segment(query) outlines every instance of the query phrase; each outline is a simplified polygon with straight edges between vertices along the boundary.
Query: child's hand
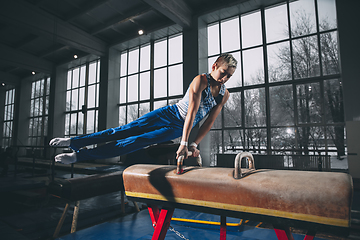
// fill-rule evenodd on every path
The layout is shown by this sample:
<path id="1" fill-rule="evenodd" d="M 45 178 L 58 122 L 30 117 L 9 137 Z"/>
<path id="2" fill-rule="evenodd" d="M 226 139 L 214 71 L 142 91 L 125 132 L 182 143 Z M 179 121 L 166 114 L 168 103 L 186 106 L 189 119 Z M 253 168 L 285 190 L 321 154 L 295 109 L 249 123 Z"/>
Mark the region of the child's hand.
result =
<path id="1" fill-rule="evenodd" d="M 188 151 L 187 146 L 183 145 L 180 145 L 176 153 L 177 154 L 176 157 L 177 160 L 180 156 L 184 156 L 184 159 L 187 159 L 188 155 Z"/>
<path id="2" fill-rule="evenodd" d="M 191 156 L 194 157 L 198 157 L 200 154 L 200 150 L 199 150 L 194 146 L 190 146 L 189 149 L 190 152 L 191 150 L 192 154 Z"/>

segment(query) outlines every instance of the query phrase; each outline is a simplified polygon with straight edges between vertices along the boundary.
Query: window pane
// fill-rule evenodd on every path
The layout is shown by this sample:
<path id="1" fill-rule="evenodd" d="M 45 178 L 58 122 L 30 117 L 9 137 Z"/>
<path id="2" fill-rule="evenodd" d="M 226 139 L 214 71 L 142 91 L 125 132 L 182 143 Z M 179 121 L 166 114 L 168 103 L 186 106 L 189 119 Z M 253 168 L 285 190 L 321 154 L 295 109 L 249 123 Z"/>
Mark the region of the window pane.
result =
<path id="1" fill-rule="evenodd" d="M 46 95 L 50 95 L 50 89 L 51 79 L 49 78 L 47 78 L 46 93 Z"/>
<path id="2" fill-rule="evenodd" d="M 129 52 L 129 57 L 128 70 L 128 74 L 132 74 L 138 72 L 139 64 L 139 49 L 135 49 L 135 50 Z"/>
<path id="3" fill-rule="evenodd" d="M 167 95 L 167 72 L 166 68 L 162 68 L 154 71 L 154 97 L 157 98 L 162 97 L 166 97 Z"/>
<path id="4" fill-rule="evenodd" d="M 150 72 L 147 72 L 140 74 L 140 100 L 146 100 L 150 99 Z"/>
<path id="5" fill-rule="evenodd" d="M 292 78 L 291 66 L 291 62 L 290 45 L 288 41 L 276 44 L 268 45 L 267 49 L 268 61 L 268 66 L 269 82 L 276 82 L 280 81 L 291 80 Z"/>
<path id="6" fill-rule="evenodd" d="M 221 22 L 221 48 L 222 52 L 227 52 L 240 49 L 240 45 L 239 20 L 237 16 L 236 18 L 235 18 L 231 20 Z"/>
<path id="7" fill-rule="evenodd" d="M 157 42 L 154 45 L 154 66 L 155 68 L 159 67 L 164 66 L 167 64 L 167 41 L 165 40 Z"/>
<path id="8" fill-rule="evenodd" d="M 78 134 L 82 134 L 84 133 L 83 130 L 84 124 L 83 126 L 84 114 L 80 112 L 79 111 L 78 121 L 77 123 L 78 127 L 77 132 L 78 130 Z"/>
<path id="9" fill-rule="evenodd" d="M 120 103 L 126 103 L 126 97 L 127 87 L 127 83 L 126 78 L 121 78 L 120 81 Z"/>
<path id="10" fill-rule="evenodd" d="M 87 112 L 87 127 L 86 132 L 87 134 L 92 133 L 94 133 L 94 123 L 95 111 L 93 110 Z"/>
<path id="11" fill-rule="evenodd" d="M 261 47 L 259 48 L 258 48 L 247 50 L 243 52 L 243 63 L 244 81 L 244 85 L 246 86 L 251 85 L 260 84 L 264 83 L 264 69 L 263 52 L 263 48 Z"/>
<path id="12" fill-rule="evenodd" d="M 77 128 L 76 129 L 77 117 L 77 113 L 73 113 L 75 114 L 71 114 L 70 127 L 70 134 L 73 135 L 77 134 L 76 130 Z"/>
<path id="13" fill-rule="evenodd" d="M 30 117 L 34 117 L 35 112 L 34 108 L 35 110 L 35 101 L 33 98 L 30 102 Z M 6 106 L 5 111 L 5 113 L 9 112 L 10 106 Z M 10 120 L 10 118 L 5 117 L 4 121 L 5 120 Z"/>
<path id="14" fill-rule="evenodd" d="M 32 87 L 33 91 L 32 96 L 33 94 L 32 98 L 36 98 L 39 97 L 39 82 L 37 81 L 35 82 L 33 82 Z"/>
<path id="15" fill-rule="evenodd" d="M 45 91 L 43 90 L 45 90 L 44 85 L 44 79 L 43 79 L 39 81 L 40 85 L 39 86 L 39 97 L 42 97 L 43 96 Z"/>
<path id="16" fill-rule="evenodd" d="M 241 92 L 237 92 L 233 93 L 230 93 L 230 96 L 224 107 L 224 121 L 225 127 L 239 127 L 242 125 L 241 118 Z"/>
<path id="17" fill-rule="evenodd" d="M 317 123 L 321 122 L 321 100 L 320 87 L 319 83 L 311 83 L 313 84 L 309 84 L 299 85 L 297 87 L 297 98 L 298 118 L 298 122 L 301 123 Z"/>
<path id="18" fill-rule="evenodd" d="M 47 96 L 45 100 L 45 114 L 48 115 L 49 105 L 49 96 Z"/>
<path id="19" fill-rule="evenodd" d="M 343 99 L 342 86 L 340 80 L 336 79 L 332 79 L 334 80 L 328 80 L 324 81 L 324 86 L 325 114 L 325 118 L 327 123 L 342 123 L 345 121 L 344 112 Z"/>
<path id="20" fill-rule="evenodd" d="M 260 89 L 256 89 L 246 90 L 244 91 L 245 115 L 245 126 L 248 127 L 252 127 L 265 126 L 266 124 L 266 116 L 265 95 L 265 90 L 266 89 L 262 88 Z"/>
<path id="21" fill-rule="evenodd" d="M 120 76 L 124 76 L 127 75 L 127 53 L 125 52 L 126 53 L 122 53 L 121 56 L 121 72 Z"/>
<path id="22" fill-rule="evenodd" d="M 94 63 L 90 63 L 89 66 L 89 78 L 88 82 L 89 84 L 93 84 L 96 83 L 97 71 L 96 62 L 92 62 Z"/>
<path id="23" fill-rule="evenodd" d="M 167 101 L 165 100 L 161 101 L 155 101 L 154 104 L 154 110 L 162 107 L 167 106 Z"/>
<path id="24" fill-rule="evenodd" d="M 175 37 L 169 39 L 169 64 L 172 64 L 182 62 L 183 50 L 183 46 L 182 35 Z"/>
<path id="25" fill-rule="evenodd" d="M 96 83 L 99 83 L 100 81 L 100 60 L 98 60 L 97 63 L 97 72 Z"/>
<path id="26" fill-rule="evenodd" d="M 209 132 L 210 136 L 211 150 L 212 156 L 216 154 L 222 153 L 222 135 L 221 131 L 211 131 Z"/>
<path id="27" fill-rule="evenodd" d="M 208 35 L 207 39 L 208 43 L 208 54 L 209 56 L 217 54 L 221 53 L 220 52 L 219 33 L 219 24 L 214 24 L 207 27 Z"/>
<path id="28" fill-rule="evenodd" d="M 119 126 L 122 126 L 126 124 L 126 106 L 121 106 L 119 109 Z"/>
<path id="29" fill-rule="evenodd" d="M 183 66 L 184 65 L 180 64 L 170 67 L 169 68 L 169 96 L 179 95 L 183 95 Z"/>
<path id="30" fill-rule="evenodd" d="M 282 4 L 282 5 L 270 8 L 265 10 L 265 14 L 266 34 L 266 39 L 268 43 L 271 42 L 277 41 L 289 38 L 288 29 L 288 21 L 287 6 L 286 4 Z"/>
<path id="31" fill-rule="evenodd" d="M 324 143 L 324 132 L 323 127 L 299 127 L 298 129 L 298 133 L 296 136 L 298 137 L 297 142 L 298 140 L 298 148 L 302 150 L 301 154 L 302 153 L 306 155 L 311 154 L 317 153 L 319 149 L 320 150 L 325 150 Z"/>
<path id="32" fill-rule="evenodd" d="M 10 109 L 9 120 L 13 120 L 14 116 L 14 102 L 12 102 Z M 12 122 L 11 124 L 13 124 Z"/>
<path id="33" fill-rule="evenodd" d="M 95 110 L 95 118 L 94 122 L 95 124 L 95 128 L 94 132 L 98 132 L 99 131 L 98 128 L 97 122 L 98 124 L 98 118 L 99 110 Z"/>
<path id="34" fill-rule="evenodd" d="M 295 148 L 295 129 L 291 127 L 288 127 L 284 128 L 272 128 L 271 131 L 271 147 L 272 149 L 281 150 L 286 150 L 290 149 L 290 150 Z"/>
<path id="35" fill-rule="evenodd" d="M 71 110 L 78 110 L 78 90 L 76 89 L 71 91 L 73 93 L 71 94 L 72 96 Z"/>
<path id="36" fill-rule="evenodd" d="M 67 76 L 67 90 L 71 89 L 72 76 L 72 72 L 74 71 L 70 70 L 69 69 Z"/>
<path id="37" fill-rule="evenodd" d="M 242 44 L 242 48 L 244 48 L 262 44 L 262 40 L 261 19 L 261 15 L 259 10 L 258 12 L 246 15 L 241 17 L 241 24 Z"/>
<path id="38" fill-rule="evenodd" d="M 96 88 L 96 98 L 95 107 L 98 107 L 99 105 L 99 86 L 97 83 Z"/>
<path id="39" fill-rule="evenodd" d="M 283 86 L 270 87 L 270 103 L 271 125 L 273 126 L 285 126 L 294 125 L 294 117 L 293 96 L 292 85 L 287 85 Z"/>
<path id="40" fill-rule="evenodd" d="M 240 52 L 234 52 L 236 53 L 232 53 L 232 54 L 238 62 L 237 67 L 235 72 L 228 82 L 226 82 L 226 87 L 229 88 L 240 87 L 242 86 L 241 75 L 241 61 Z"/>
<path id="41" fill-rule="evenodd" d="M 73 75 L 72 88 L 77 88 L 79 84 L 79 68 L 75 68 L 73 71 Z"/>
<path id="42" fill-rule="evenodd" d="M 66 114 L 65 117 L 65 136 L 69 136 L 70 132 L 69 133 L 70 119 L 70 114 Z"/>
<path id="43" fill-rule="evenodd" d="M 148 102 L 146 103 L 144 103 L 140 104 L 139 113 L 139 117 L 140 117 L 149 112 L 150 112 L 150 103 Z"/>
<path id="44" fill-rule="evenodd" d="M 94 108 L 95 107 L 96 91 L 95 93 L 96 88 L 95 90 L 96 85 L 92 85 L 88 87 L 88 106 L 86 107 L 90 108 Z"/>
<path id="45" fill-rule="evenodd" d="M 127 120 L 128 124 L 129 123 L 137 119 L 138 117 L 138 104 L 134 104 L 132 105 L 128 105 Z"/>
<path id="46" fill-rule="evenodd" d="M 145 71 L 150 69 L 150 45 L 143 47 L 140 48 L 140 55 L 141 53 L 140 62 L 140 71 Z"/>
<path id="47" fill-rule="evenodd" d="M 5 106 L 4 119 L 4 121 L 11 120 L 11 106 Z M 31 102 L 31 116 L 33 113 L 33 102 Z"/>
<path id="48" fill-rule="evenodd" d="M 70 111 L 71 109 L 71 91 L 67 91 L 66 102 L 66 111 Z"/>
<path id="49" fill-rule="evenodd" d="M 9 102 L 14 103 L 15 103 L 15 90 L 14 89 L 10 91 L 10 95 L 11 97 L 10 96 L 11 101 Z"/>
<path id="50" fill-rule="evenodd" d="M 317 0 L 318 6 L 319 23 L 319 27 L 320 31 L 323 31 L 332 29 L 337 28 L 336 9 L 336 7 L 335 0 Z"/>
<path id="51" fill-rule="evenodd" d="M 337 32 L 328 32 L 330 33 L 321 34 L 320 37 L 321 49 L 322 63 L 323 71 L 323 75 L 336 74 L 340 73 L 339 59 L 338 52 Z"/>
<path id="52" fill-rule="evenodd" d="M 29 120 L 29 136 L 34 136 L 34 132 L 33 134 L 35 127 L 34 120 L 36 119 L 32 118 Z M 5 137 L 9 137 L 8 134 L 5 134 Z"/>
<path id="53" fill-rule="evenodd" d="M 319 58 L 317 36 L 313 36 L 311 37 L 307 37 L 296 40 L 293 41 L 293 50 L 294 72 L 294 78 L 305 78 L 312 77 L 320 75 Z"/>
<path id="54" fill-rule="evenodd" d="M 43 115 L 43 103 L 42 99 L 38 98 L 40 99 L 35 99 L 36 109 L 37 107 L 36 112 L 36 116 L 37 116 Z"/>
<path id="55" fill-rule="evenodd" d="M 290 15 L 291 29 L 291 33 L 292 37 L 294 37 L 306 35 L 317 32 L 316 31 L 315 11 L 314 0 L 297 0 L 299 1 L 294 1 L 290 2 Z"/>
<path id="56" fill-rule="evenodd" d="M 5 104 L 10 104 L 10 98 L 11 92 L 10 91 L 6 91 L 5 96 Z"/>
<path id="57" fill-rule="evenodd" d="M 251 150 L 252 148 L 255 153 L 257 152 L 260 153 L 262 149 L 266 154 L 267 142 L 267 136 L 266 129 L 246 129 L 245 132 L 245 144 L 244 148 Z"/>
<path id="58" fill-rule="evenodd" d="M 138 74 L 127 77 L 129 78 L 128 79 L 128 102 L 138 101 Z"/>
<path id="59" fill-rule="evenodd" d="M 234 153 L 234 151 L 241 149 L 242 149 L 244 144 L 243 139 L 243 131 L 240 129 L 236 130 L 225 130 L 224 133 L 224 153 Z"/>
<path id="60" fill-rule="evenodd" d="M 86 65 L 82 65 L 84 66 L 81 66 L 80 71 L 80 87 L 83 86 L 85 86 L 86 68 Z"/>

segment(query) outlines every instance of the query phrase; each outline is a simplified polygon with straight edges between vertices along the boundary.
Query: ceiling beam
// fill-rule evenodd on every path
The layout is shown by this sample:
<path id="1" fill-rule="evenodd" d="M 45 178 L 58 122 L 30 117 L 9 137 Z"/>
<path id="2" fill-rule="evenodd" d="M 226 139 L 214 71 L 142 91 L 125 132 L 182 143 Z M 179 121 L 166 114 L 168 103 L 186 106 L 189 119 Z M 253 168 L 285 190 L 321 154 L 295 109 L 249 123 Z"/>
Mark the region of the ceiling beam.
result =
<path id="1" fill-rule="evenodd" d="M 75 11 L 71 13 L 67 16 L 65 17 L 65 21 L 68 22 L 69 22 L 85 14 L 102 5 L 110 1 L 108 0 L 94 0 L 96 1 L 88 2 L 87 2 L 86 6 L 81 6 L 81 10 L 79 11 Z"/>
<path id="2" fill-rule="evenodd" d="M 190 27 L 192 14 L 190 7 L 182 0 L 142 0 L 146 3 L 167 17 L 176 23 L 185 28 Z"/>
<path id="3" fill-rule="evenodd" d="M 21 0 L 16 1 L 8 1 L 0 7 L 0 19 L 11 25 L 24 29 L 25 31 L 45 37 L 55 42 L 70 46 L 76 49 L 99 56 L 103 56 L 106 52 L 107 46 L 105 42 L 68 23 L 44 11 L 33 5 Z"/>
<path id="4" fill-rule="evenodd" d="M 112 19 L 103 24 L 102 24 L 95 28 L 90 31 L 90 34 L 94 35 L 113 27 L 115 25 L 125 22 L 151 11 L 151 8 L 149 7 L 141 7 L 137 8 L 133 11 L 131 11 L 123 15 L 119 15 L 119 16 Z"/>
<path id="5" fill-rule="evenodd" d="M 52 72 L 53 68 L 53 63 L 43 59 L 35 56 L 16 49 L 0 44 L 0 61 L 6 63 L 6 64 L 19 67 L 24 68 L 30 71 L 40 72 L 44 73 L 49 74 Z"/>

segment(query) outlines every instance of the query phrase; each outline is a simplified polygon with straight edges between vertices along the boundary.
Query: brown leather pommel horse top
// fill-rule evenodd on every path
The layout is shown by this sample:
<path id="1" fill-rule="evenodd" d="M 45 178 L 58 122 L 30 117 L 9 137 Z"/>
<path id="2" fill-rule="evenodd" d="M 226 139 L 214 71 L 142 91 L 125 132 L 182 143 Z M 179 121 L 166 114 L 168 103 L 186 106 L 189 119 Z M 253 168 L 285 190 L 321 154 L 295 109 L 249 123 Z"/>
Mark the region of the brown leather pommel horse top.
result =
<path id="1" fill-rule="evenodd" d="M 125 192 L 129 199 L 159 205 L 211 213 L 221 215 L 255 220 L 281 224 L 296 225 L 302 223 L 308 228 L 320 226 L 346 228 L 350 227 L 350 215 L 353 190 L 351 177 L 347 173 L 279 170 L 271 170 L 267 169 L 257 170 L 241 169 L 243 177 L 239 179 L 234 179 L 234 169 L 214 167 L 205 168 L 193 167 L 183 167 L 184 173 L 180 175 L 176 174 L 176 166 L 162 165 L 131 165 L 123 173 Z"/>

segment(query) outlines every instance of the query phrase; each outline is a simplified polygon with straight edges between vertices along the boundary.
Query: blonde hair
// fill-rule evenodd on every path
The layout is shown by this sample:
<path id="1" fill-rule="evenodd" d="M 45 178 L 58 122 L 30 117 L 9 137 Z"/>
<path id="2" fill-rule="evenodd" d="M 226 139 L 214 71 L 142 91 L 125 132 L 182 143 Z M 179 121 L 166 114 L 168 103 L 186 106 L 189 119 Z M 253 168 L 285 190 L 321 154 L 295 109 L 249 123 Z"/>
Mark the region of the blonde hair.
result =
<path id="1" fill-rule="evenodd" d="M 220 54 L 220 55 L 215 62 L 216 63 L 221 64 L 219 65 L 225 64 L 229 67 L 233 67 L 236 68 L 237 66 L 237 61 L 232 54 L 228 53 L 224 53 Z"/>

